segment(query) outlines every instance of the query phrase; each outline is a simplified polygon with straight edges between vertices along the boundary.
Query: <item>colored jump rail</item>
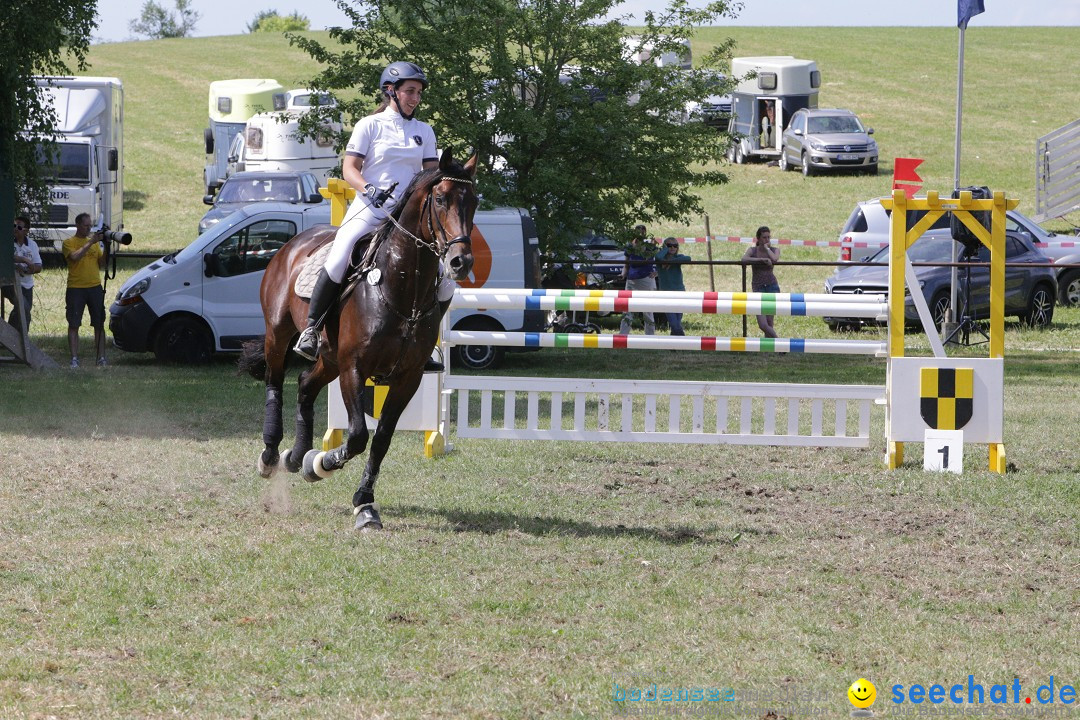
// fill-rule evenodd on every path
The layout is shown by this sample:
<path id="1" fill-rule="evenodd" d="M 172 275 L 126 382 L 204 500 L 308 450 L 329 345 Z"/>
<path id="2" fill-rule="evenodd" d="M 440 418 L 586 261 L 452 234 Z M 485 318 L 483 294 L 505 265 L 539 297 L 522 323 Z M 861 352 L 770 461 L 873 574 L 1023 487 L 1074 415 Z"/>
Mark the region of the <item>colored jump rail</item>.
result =
<path id="1" fill-rule="evenodd" d="M 752 445 L 823 447 L 869 447 L 871 404 L 885 402 L 885 390 L 883 386 L 747 383 L 551 378 L 501 378 L 447 375 L 444 388 L 458 393 L 456 435 L 462 438 Z"/>
<path id="2" fill-rule="evenodd" d="M 883 341 L 867 341 L 835 339 L 760 338 L 638 335 L 571 333 L 542 333 L 467 331 L 446 331 L 444 341 L 451 345 L 488 345 L 512 347 L 623 349 L 735 352 L 761 352 L 887 356 L 887 344 Z"/>

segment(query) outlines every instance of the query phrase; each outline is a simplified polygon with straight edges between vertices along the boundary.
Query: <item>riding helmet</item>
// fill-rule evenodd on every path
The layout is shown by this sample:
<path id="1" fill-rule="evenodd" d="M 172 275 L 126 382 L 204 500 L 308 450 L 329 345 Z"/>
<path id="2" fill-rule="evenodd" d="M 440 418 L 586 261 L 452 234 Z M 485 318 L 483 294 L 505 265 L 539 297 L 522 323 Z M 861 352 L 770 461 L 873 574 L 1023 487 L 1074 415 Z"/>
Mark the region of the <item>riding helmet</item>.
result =
<path id="1" fill-rule="evenodd" d="M 395 88 L 402 82 L 408 80 L 415 80 L 420 82 L 425 91 L 428 86 L 428 80 L 423 70 L 417 65 L 411 62 L 403 61 L 397 61 L 388 65 L 382 72 L 379 84 L 380 88 L 384 87 L 388 84 L 393 84 Z"/>

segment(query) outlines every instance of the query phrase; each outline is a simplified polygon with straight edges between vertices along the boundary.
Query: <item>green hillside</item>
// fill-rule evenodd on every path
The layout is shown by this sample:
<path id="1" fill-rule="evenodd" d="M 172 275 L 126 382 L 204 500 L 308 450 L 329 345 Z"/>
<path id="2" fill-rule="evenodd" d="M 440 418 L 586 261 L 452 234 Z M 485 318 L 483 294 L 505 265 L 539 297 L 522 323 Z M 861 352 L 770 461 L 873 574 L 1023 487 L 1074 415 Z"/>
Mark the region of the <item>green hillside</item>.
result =
<path id="1" fill-rule="evenodd" d="M 767 222 L 778 237 L 833 239 L 856 201 L 888 192 L 893 156 L 926 158 L 921 170 L 929 188 L 947 191 L 952 183 L 956 77 L 957 30 L 950 28 L 705 28 L 694 43 L 696 58 L 722 37 L 734 36 L 738 55 L 789 54 L 816 60 L 822 72 L 821 105 L 852 108 L 874 129 L 883 154 L 882 175 L 805 178 L 760 164 L 729 167 L 729 185 L 700 189 L 715 234 L 744 234 Z M 127 225 L 141 248 L 172 249 L 190 242 L 202 212 L 202 132 L 207 123 L 207 94 L 210 81 L 238 77 L 272 77 L 287 87 L 299 86 L 318 69 L 313 61 L 280 37 L 264 35 L 234 36 L 105 44 L 92 47 L 88 73 L 121 77 L 126 89 L 127 141 Z M 1002 189 L 1021 200 L 1020 210 L 1030 212 L 1034 205 L 1034 158 L 1036 138 L 1076 118 L 1080 82 L 1073 71 L 1080 63 L 1074 28 L 971 28 L 967 35 L 967 51 L 962 182 Z M 657 234 L 701 236 L 705 228 L 696 218 L 692 224 L 649 228 Z"/>

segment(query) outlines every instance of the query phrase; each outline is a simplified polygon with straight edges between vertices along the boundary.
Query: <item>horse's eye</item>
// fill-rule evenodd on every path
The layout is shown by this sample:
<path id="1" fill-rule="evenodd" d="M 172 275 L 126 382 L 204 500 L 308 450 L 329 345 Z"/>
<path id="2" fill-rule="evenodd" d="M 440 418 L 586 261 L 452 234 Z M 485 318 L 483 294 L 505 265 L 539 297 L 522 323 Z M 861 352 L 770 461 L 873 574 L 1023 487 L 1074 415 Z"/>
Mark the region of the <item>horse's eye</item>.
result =
<path id="1" fill-rule="evenodd" d="M 435 204 L 441 207 L 445 205 L 446 200 L 445 199 L 445 195 L 437 192 L 435 195 Z"/>

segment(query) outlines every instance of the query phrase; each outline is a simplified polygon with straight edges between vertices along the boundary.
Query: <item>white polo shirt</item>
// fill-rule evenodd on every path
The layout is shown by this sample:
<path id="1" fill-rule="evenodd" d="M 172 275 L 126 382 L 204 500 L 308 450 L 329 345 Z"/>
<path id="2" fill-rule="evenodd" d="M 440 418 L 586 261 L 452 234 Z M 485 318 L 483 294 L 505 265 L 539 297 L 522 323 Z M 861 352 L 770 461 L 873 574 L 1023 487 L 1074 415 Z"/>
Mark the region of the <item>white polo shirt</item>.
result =
<path id="1" fill-rule="evenodd" d="M 428 124 L 416 119 L 407 120 L 392 108 L 388 108 L 382 112 L 364 117 L 355 127 L 346 148 L 345 154 L 364 158 L 362 173 L 365 180 L 381 189 L 387 188 L 394 183 L 398 183 L 393 195 L 396 200 L 400 198 L 414 176 L 423 169 L 423 162 L 437 160 L 436 141 L 434 132 Z"/>

